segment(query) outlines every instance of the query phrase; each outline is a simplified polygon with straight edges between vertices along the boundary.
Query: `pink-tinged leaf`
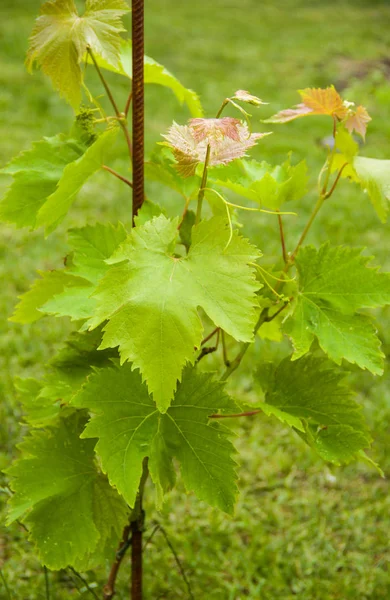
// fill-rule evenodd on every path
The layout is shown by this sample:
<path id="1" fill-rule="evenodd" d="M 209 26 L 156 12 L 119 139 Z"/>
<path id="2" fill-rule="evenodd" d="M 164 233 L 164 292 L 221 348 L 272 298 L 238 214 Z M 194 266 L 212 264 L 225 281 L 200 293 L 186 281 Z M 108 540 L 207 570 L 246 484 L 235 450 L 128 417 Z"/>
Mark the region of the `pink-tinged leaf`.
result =
<path id="1" fill-rule="evenodd" d="M 227 137 L 239 142 L 240 140 L 239 128 L 242 122 L 239 119 L 228 117 L 222 118 L 213 118 L 209 119 L 203 118 L 194 118 L 189 121 L 195 141 L 200 142 L 207 138 L 209 146 L 218 145 L 223 137 Z"/>
<path id="2" fill-rule="evenodd" d="M 340 120 L 344 119 L 347 115 L 349 109 L 333 86 L 324 89 L 318 88 L 309 88 L 299 91 L 302 99 L 301 103 L 290 109 L 283 110 L 264 122 L 285 123 L 296 119 L 302 117 L 310 115 L 328 115 L 336 118 Z"/>
<path id="3" fill-rule="evenodd" d="M 229 118 L 222 119 L 191 119 L 188 125 L 181 126 L 175 123 L 170 128 L 167 135 L 162 136 L 167 140 L 167 145 L 171 147 L 177 163 L 176 168 L 183 177 L 188 177 L 195 174 L 196 166 L 200 163 L 205 162 L 208 147 L 210 147 L 209 165 L 226 164 L 234 159 L 246 156 L 246 151 L 256 144 L 258 140 L 271 133 L 259 133 L 251 134 L 247 125 L 237 119 Z"/>
<path id="4" fill-rule="evenodd" d="M 255 106 L 259 106 L 263 104 L 269 104 L 265 102 L 264 102 L 259 98 L 251 94 L 247 91 L 243 90 L 237 90 L 232 98 L 232 99 L 248 103 Z"/>
<path id="5" fill-rule="evenodd" d="M 312 109 L 308 107 L 301 103 L 297 105 L 293 108 L 283 110 L 263 122 L 272 123 L 285 123 L 296 119 L 297 118 L 305 116 L 313 113 Z"/>
<path id="6" fill-rule="evenodd" d="M 346 120 L 345 125 L 346 129 L 351 133 L 355 130 L 364 140 L 367 128 L 367 124 L 372 120 L 364 106 L 360 106 L 357 107 L 355 112 Z"/>

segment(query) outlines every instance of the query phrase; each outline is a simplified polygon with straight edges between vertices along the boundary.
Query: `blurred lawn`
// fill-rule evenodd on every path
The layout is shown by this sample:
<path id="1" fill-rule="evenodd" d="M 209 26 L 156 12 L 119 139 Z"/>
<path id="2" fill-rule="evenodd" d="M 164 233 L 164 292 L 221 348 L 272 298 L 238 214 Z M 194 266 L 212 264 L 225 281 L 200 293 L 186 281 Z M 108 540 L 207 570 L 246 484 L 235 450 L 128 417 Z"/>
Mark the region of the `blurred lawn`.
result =
<path id="1" fill-rule="evenodd" d="M 242 495 L 233 521 L 178 491 L 172 494 L 162 514 L 155 517 L 165 526 L 192 582 L 196 600 L 282 599 L 323 600 L 390 599 L 389 499 L 387 482 L 361 464 L 332 470 L 316 459 L 297 437 L 271 420 L 258 419 L 237 425 Z M 223 98 L 239 88 L 247 89 L 271 104 L 257 111 L 253 129 L 265 130 L 258 120 L 297 102 L 297 88 L 335 84 L 348 99 L 365 105 L 373 117 L 364 154 L 373 157 L 390 158 L 390 57 L 389 44 L 390 6 L 388 0 L 310 0 L 212 0 L 146 0 L 146 51 L 199 93 L 209 116 L 215 113 Z M 70 323 L 45 320 L 24 328 L 7 322 L 17 298 L 35 277 L 35 269 L 58 268 L 66 252 L 65 227 L 101 219 L 130 220 L 128 191 L 101 172 L 86 185 L 65 225 L 45 240 L 40 232 L 31 233 L 0 225 L 0 369 L 0 469 L 6 466 L 20 436 L 20 412 L 11 379 L 18 375 L 36 375 L 71 329 Z M 53 93 L 49 82 L 37 73 L 31 78 L 22 67 L 28 36 L 39 7 L 39 0 L 0 0 L 0 161 L 1 165 L 34 140 L 70 128 L 72 111 Z M 381 226 L 365 196 L 358 188 L 343 181 L 311 231 L 309 242 L 349 243 L 368 247 L 381 264 L 390 268 L 389 226 Z M 254 155 L 277 164 L 292 150 L 294 162 L 306 157 L 312 173 L 312 190 L 299 208 L 300 217 L 286 222 L 288 243 L 291 248 L 314 199 L 316 175 L 325 157 L 320 140 L 329 133 L 329 121 L 321 118 L 272 127 L 275 133 L 260 144 Z M 45 597 L 44 577 L 21 528 L 0 529 L 0 564 L 14 600 L 36 600 Z M 354 371 L 350 374 L 376 439 L 371 455 L 390 473 L 389 440 L 390 411 L 389 368 L 381 380 Z M 187 598 L 186 590 L 162 536 L 157 533 L 145 556 L 146 600 Z M 174 119 L 180 122 L 188 117 L 186 110 L 178 107 L 170 92 L 161 88 L 147 89 L 147 146 L 149 150 Z M 270 264 L 279 251 L 275 241 L 275 220 L 263 217 L 246 223 L 246 233 L 258 242 Z M 70 571 L 50 575 L 53 599 L 92 597 Z M 251 397 L 250 368 L 259 356 L 276 356 L 278 347 L 261 341 L 244 366 L 240 383 Z M 148 193 L 171 212 L 179 200 L 153 184 Z M 380 333 L 388 356 L 390 352 L 390 311 L 380 314 Z M 127 84 L 112 78 L 112 85 L 123 103 L 126 96 Z M 86 578 L 95 585 L 105 579 L 105 573 L 87 573 Z M 120 598 L 126 598 L 126 570 L 122 570 Z M 124 173 L 127 166 L 118 154 L 113 164 Z M 7 595 L 0 578 L 0 599 Z M 0 190 L 5 190 L 8 180 L 1 177 Z M 91 86 L 98 93 L 97 80 Z"/>

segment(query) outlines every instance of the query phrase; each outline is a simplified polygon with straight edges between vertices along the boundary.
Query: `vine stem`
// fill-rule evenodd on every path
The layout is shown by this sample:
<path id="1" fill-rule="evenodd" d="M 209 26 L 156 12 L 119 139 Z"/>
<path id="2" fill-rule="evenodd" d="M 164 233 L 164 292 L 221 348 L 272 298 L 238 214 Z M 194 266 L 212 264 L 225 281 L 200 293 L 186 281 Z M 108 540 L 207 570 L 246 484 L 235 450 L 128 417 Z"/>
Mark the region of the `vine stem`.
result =
<path id="1" fill-rule="evenodd" d="M 208 144 L 206 152 L 204 167 L 202 177 L 201 184 L 199 189 L 198 196 L 197 210 L 196 215 L 195 224 L 199 223 L 201 219 L 202 208 L 205 191 L 205 189 L 207 182 L 207 177 L 208 165 L 210 157 L 210 144 Z"/>
<path id="2" fill-rule="evenodd" d="M 143 469 L 138 492 L 134 508 L 131 517 L 130 524 L 132 537 L 131 570 L 131 600 L 142 600 L 143 594 L 142 590 L 143 576 L 143 567 L 142 560 L 143 556 L 142 539 L 145 515 L 143 508 L 143 502 L 144 488 L 149 474 L 148 465 L 148 460 L 146 457 L 143 462 Z"/>
<path id="3" fill-rule="evenodd" d="M 2 570 L 0 568 L 0 577 L 2 581 L 5 588 L 6 593 L 9 600 L 13 600 L 12 599 L 11 593 L 4 575 Z"/>
<path id="4" fill-rule="evenodd" d="M 123 550 L 127 545 L 129 540 L 130 528 L 131 530 L 130 523 L 124 527 L 121 540 L 117 550 L 115 560 L 112 564 L 107 582 L 103 589 L 103 600 L 110 600 L 114 597 L 115 593 L 115 588 L 117 576 L 125 553 Z"/>
<path id="5" fill-rule="evenodd" d="M 285 264 L 287 263 L 288 259 L 285 242 L 285 237 L 284 233 L 283 222 L 281 214 L 278 214 L 278 222 L 279 226 L 280 238 L 282 248 L 282 252 L 283 260 Z"/>
<path id="6" fill-rule="evenodd" d="M 130 187 L 133 188 L 133 186 L 132 182 L 114 170 L 108 166 L 107 165 L 103 165 L 102 168 L 113 175 L 120 180 L 125 183 Z"/>
<path id="7" fill-rule="evenodd" d="M 125 120 L 125 115 L 119 111 L 119 109 L 114 97 L 104 76 L 101 70 L 91 49 L 88 46 L 87 51 L 91 59 L 99 77 L 106 92 L 108 98 L 113 108 L 119 124 L 124 134 L 128 149 L 131 163 L 132 161 L 132 153 L 133 155 L 132 144 L 129 132 Z"/>
<path id="8" fill-rule="evenodd" d="M 202 177 L 198 195 L 197 210 L 196 214 L 195 225 L 199 223 L 201 219 L 202 208 L 205 190 L 207 182 L 208 167 L 210 158 L 211 149 L 208 143 L 205 159 Z M 217 120 L 220 117 L 224 109 L 230 101 L 227 97 L 223 102 L 216 115 Z"/>

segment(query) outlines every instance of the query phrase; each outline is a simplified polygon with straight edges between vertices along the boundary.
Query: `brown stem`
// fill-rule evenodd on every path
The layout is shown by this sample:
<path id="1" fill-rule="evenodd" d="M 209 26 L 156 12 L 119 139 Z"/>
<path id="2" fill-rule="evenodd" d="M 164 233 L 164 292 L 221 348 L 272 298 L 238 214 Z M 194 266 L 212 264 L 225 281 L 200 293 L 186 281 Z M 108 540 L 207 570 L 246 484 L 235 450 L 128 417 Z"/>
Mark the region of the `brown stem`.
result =
<path id="1" fill-rule="evenodd" d="M 88 46 L 87 51 L 92 61 L 105 90 L 113 108 L 119 124 L 124 134 L 128 148 L 130 159 L 132 162 L 132 145 L 128 129 L 126 124 L 124 121 L 124 114 L 120 112 L 118 106 L 98 64 L 92 51 Z"/>
<path id="2" fill-rule="evenodd" d="M 349 163 L 344 163 L 340 169 L 331 188 L 325 195 L 325 199 L 328 199 L 333 193 L 336 187 L 344 169 L 348 164 Z"/>
<path id="3" fill-rule="evenodd" d="M 142 600 L 143 595 L 142 588 L 143 581 L 142 546 L 142 539 L 145 515 L 143 508 L 143 497 L 145 484 L 149 474 L 148 467 L 148 460 L 146 457 L 143 462 L 143 469 L 137 497 L 131 518 L 130 524 L 132 536 L 131 571 L 131 600 Z"/>
<path id="4" fill-rule="evenodd" d="M 144 0 L 132 0 L 132 99 L 133 103 L 132 120 L 133 164 L 133 221 L 144 201 Z"/>
<path id="5" fill-rule="evenodd" d="M 209 415 L 209 418 L 214 419 L 234 418 L 247 417 L 256 415 L 264 411 L 257 409 L 255 410 L 249 411 L 241 413 L 233 414 L 215 414 Z"/>
<path id="6" fill-rule="evenodd" d="M 226 344 L 225 338 L 225 334 L 223 330 L 221 330 L 222 348 L 223 354 L 223 358 L 225 366 L 228 367 L 230 366 L 230 361 L 228 360 Z"/>
<path id="7" fill-rule="evenodd" d="M 130 187 L 133 188 L 133 186 L 132 182 L 114 170 L 108 166 L 104 165 L 102 165 L 102 168 L 113 175 L 120 180 L 125 183 Z"/>
<path id="8" fill-rule="evenodd" d="M 283 225 L 282 217 L 279 213 L 278 216 L 278 221 L 279 225 L 280 237 L 282 249 L 282 254 L 285 265 L 286 264 L 288 260 L 285 242 L 284 230 Z"/>
<path id="9" fill-rule="evenodd" d="M 218 332 L 220 328 L 218 327 L 216 327 L 213 331 L 202 340 L 201 345 L 202 346 L 206 343 Z"/>
<path id="10" fill-rule="evenodd" d="M 234 371 L 240 366 L 242 360 L 252 342 L 246 342 L 243 346 L 237 356 L 232 360 L 222 376 L 220 381 L 224 381 L 229 378 Z M 254 332 L 255 336 L 257 332 L 261 325 L 267 320 L 268 316 L 268 308 L 264 308 L 261 313 L 255 327 Z"/>
<path id="11" fill-rule="evenodd" d="M 125 117 L 127 118 L 129 111 L 132 99 L 132 91 L 131 91 L 128 96 L 124 112 Z"/>
<path id="12" fill-rule="evenodd" d="M 125 553 L 123 550 L 128 544 L 129 536 L 131 528 L 130 523 L 124 527 L 124 528 L 120 544 L 117 551 L 115 560 L 112 565 L 107 582 L 103 589 L 103 600 L 110 600 L 114 597 L 115 593 L 115 585 L 117 576 Z"/>

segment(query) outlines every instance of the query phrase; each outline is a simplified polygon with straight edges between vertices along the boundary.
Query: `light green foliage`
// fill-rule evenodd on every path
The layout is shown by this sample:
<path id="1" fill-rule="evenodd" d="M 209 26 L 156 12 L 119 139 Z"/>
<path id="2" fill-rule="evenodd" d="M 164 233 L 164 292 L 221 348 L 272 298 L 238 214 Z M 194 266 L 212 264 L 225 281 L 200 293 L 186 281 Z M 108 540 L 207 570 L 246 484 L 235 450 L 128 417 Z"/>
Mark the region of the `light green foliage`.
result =
<path id="1" fill-rule="evenodd" d="M 247 160 L 243 159 L 232 162 L 229 166 L 216 169 L 212 175 L 216 184 L 228 189 L 265 207 L 274 210 L 279 209 L 285 201 L 297 200 L 303 197 L 307 191 L 308 180 L 306 162 L 302 161 L 293 167 L 289 159 L 281 165 L 273 167 L 264 162 L 260 163 L 254 160 Z"/>
<path id="2" fill-rule="evenodd" d="M 193 117 L 203 117 L 203 109 L 198 95 L 194 91 L 183 86 L 176 77 L 172 74 L 162 65 L 150 57 L 144 56 L 144 80 L 145 84 L 157 84 L 171 89 L 180 103 L 185 103 L 188 107 Z M 122 41 L 120 55 L 120 64 L 114 65 L 103 59 L 98 60 L 99 66 L 112 71 L 116 73 L 132 79 L 132 44 L 131 40 Z"/>
<path id="3" fill-rule="evenodd" d="M 366 191 L 378 215 L 382 222 L 386 222 L 389 210 L 390 192 L 390 160 L 383 160 L 356 156 L 353 162 L 353 166 L 357 175 L 358 181 L 363 189 Z"/>
<path id="4" fill-rule="evenodd" d="M 175 162 L 172 153 L 166 147 L 162 147 L 159 151 L 155 151 L 150 158 L 145 164 L 145 175 L 149 180 L 159 182 L 180 194 L 186 200 L 195 195 L 199 189 L 201 178 L 197 175 L 184 178 L 180 175 L 175 167 Z"/>
<path id="5" fill-rule="evenodd" d="M 317 250 L 312 247 L 302 248 L 297 256 L 296 263 L 299 276 L 298 291 L 293 313 L 285 325 L 285 330 L 292 339 L 295 349 L 294 358 L 298 358 L 308 352 L 315 336 L 324 352 L 339 365 L 343 358 L 376 374 L 381 374 L 383 370 L 383 356 L 380 350 L 380 342 L 369 317 L 356 313 L 357 309 L 382 306 L 390 303 L 390 275 L 386 273 L 379 273 L 377 268 L 367 267 L 370 258 L 362 256 L 360 250 L 346 247 L 331 247 L 327 243 Z"/>
<path id="6" fill-rule="evenodd" d="M 349 178 L 359 184 L 363 190 L 367 193 L 372 204 L 378 216 L 384 224 L 387 220 L 389 210 L 390 192 L 390 160 L 375 159 L 361 156 L 357 156 L 358 150 L 358 145 L 353 138 L 345 129 L 341 128 L 337 133 L 336 144 L 339 153 L 335 155 L 332 167 L 332 172 L 343 168 L 342 177 Z"/>
<path id="7" fill-rule="evenodd" d="M 115 141 L 117 133 L 117 129 L 113 128 L 105 131 L 97 139 L 86 151 L 79 159 L 65 167 L 63 174 L 54 193 L 50 195 L 40 209 L 37 216 L 37 225 L 46 227 L 47 232 L 52 232 L 65 217 L 78 192 L 90 176 L 100 169 L 104 163 L 105 158 Z"/>
<path id="8" fill-rule="evenodd" d="M 0 219 L 14 224 L 18 227 L 29 226 L 33 228 L 37 227 L 37 213 L 48 197 L 56 190 L 57 185 L 63 174 L 65 167 L 81 157 L 86 149 L 85 145 L 79 141 L 63 134 L 50 138 L 45 138 L 41 141 L 33 144 L 31 150 L 24 152 L 12 160 L 7 167 L 0 172 L 13 175 L 13 182 L 0 206 Z"/>
<path id="9" fill-rule="evenodd" d="M 32 32 L 26 63 L 30 71 L 35 63 L 42 68 L 43 72 L 51 78 L 53 85 L 68 102 L 77 110 L 81 101 L 81 85 L 83 76 L 80 64 L 88 47 L 112 66 L 118 66 L 121 43 L 120 32 L 124 31 L 121 21 L 121 17 L 128 12 L 129 8 L 125 0 L 86 0 L 86 9 L 83 16 L 79 17 L 74 0 L 50 0 L 41 5 L 41 13 Z"/>
<path id="10" fill-rule="evenodd" d="M 29 291 L 28 291 L 20 297 L 20 301 L 16 307 L 10 321 L 24 324 L 31 323 L 43 317 L 43 313 L 38 310 L 43 306 L 49 299 L 63 291 L 65 285 L 77 284 L 81 281 L 77 278 L 70 277 L 63 271 L 51 271 L 45 272 L 37 271 L 41 278 L 34 281 Z"/>
<path id="11" fill-rule="evenodd" d="M 88 382 L 74 399 L 74 404 L 80 407 L 89 408 L 95 415 L 87 425 L 83 437 L 99 437 L 96 450 L 112 485 L 116 486 L 130 506 L 134 505 L 142 470 L 142 460 L 148 455 L 151 476 L 157 488 L 158 499 L 173 486 L 175 475 L 172 461 L 175 457 L 179 462 L 184 483 L 188 491 L 194 491 L 198 498 L 229 513 L 233 511 L 236 494 L 235 462 L 232 458 L 235 449 L 229 440 L 229 433 L 227 429 L 209 421 L 208 416 L 219 410 L 233 410 L 237 407 L 225 393 L 222 384 L 214 380 L 211 374 L 197 373 L 191 369 L 186 370 L 170 407 L 164 415 L 157 408 L 139 374 L 133 371 L 131 365 L 126 364 L 119 368 L 101 370 L 89 378 Z"/>
<path id="12" fill-rule="evenodd" d="M 200 348 L 203 328 L 197 310 L 201 306 L 212 321 L 238 340 L 251 342 L 256 318 L 255 292 L 260 288 L 248 263 L 259 257 L 259 252 L 235 232 L 229 244 L 229 229 L 224 219 L 216 218 L 202 222 L 192 230 L 192 244 L 188 255 L 182 259 L 173 255 L 178 239 L 177 220 L 172 221 L 161 215 L 133 231 L 112 260 L 123 261 L 111 269 L 100 283 L 94 296 L 97 306 L 96 315 L 88 322 L 92 328 L 108 318 L 102 348 L 119 346 L 122 361 L 131 360 L 135 368 L 139 368 L 160 410 L 165 411 L 169 405 L 184 365 L 195 360 L 194 348 Z"/>
<path id="13" fill-rule="evenodd" d="M 68 316 L 75 320 L 80 320 L 88 318 L 92 315 L 95 307 L 95 300 L 90 297 L 96 285 L 109 268 L 105 262 L 126 237 L 126 233 L 122 225 L 102 224 L 97 223 L 93 226 L 86 226 L 82 228 L 69 230 L 69 240 L 73 251 L 66 261 L 66 268 L 61 270 L 40 273 L 42 278 L 35 281 L 30 290 L 23 295 L 11 318 L 13 322 L 27 323 L 33 322 L 46 314 L 54 314 L 58 316 Z"/>
<path id="14" fill-rule="evenodd" d="M 106 153 L 114 142 L 117 133 L 117 129 L 110 129 L 103 133 L 88 147 L 81 138 L 76 139 L 62 134 L 52 138 L 47 138 L 33 145 L 31 150 L 23 153 L 14 159 L 2 172 L 13 175 L 14 180 L 0 206 L 0 219 L 14 224 L 18 227 L 30 226 L 34 229 L 45 225 L 47 232 L 52 232 L 65 217 L 78 192 L 90 176 L 102 167 Z"/>
<path id="15" fill-rule="evenodd" d="M 35 428 L 57 423 L 59 418 L 73 411 L 69 406 L 72 398 L 81 387 L 93 369 L 112 365 L 111 360 L 117 358 L 119 354 L 114 350 L 96 350 L 101 342 L 102 334 L 100 328 L 93 331 L 81 334 L 76 332 L 72 333 L 62 349 L 46 365 L 44 376 L 40 382 L 34 379 L 18 379 L 17 386 L 20 400 L 22 404 L 25 421 Z"/>
<path id="16" fill-rule="evenodd" d="M 48 431 L 34 430 L 20 445 L 22 455 L 7 472 L 11 477 L 11 485 L 15 493 L 10 502 L 9 523 L 21 518 L 30 530 L 30 539 L 34 542 L 42 563 L 53 569 L 64 568 L 69 565 L 79 566 L 88 564 L 88 559 L 92 557 L 94 563 L 102 562 L 106 549 L 106 544 L 111 542 L 112 533 L 119 537 L 126 520 L 127 510 L 126 505 L 117 493 L 97 470 L 94 459 L 94 450 L 95 440 L 80 440 L 79 435 L 82 430 L 84 421 L 78 414 L 60 422 L 59 426 Z M 102 515 L 100 507 L 106 507 Z"/>
<path id="17" fill-rule="evenodd" d="M 268 415 L 273 415 L 298 430 L 301 436 L 326 460 L 339 464 L 352 460 L 359 451 L 367 447 L 371 440 L 359 406 L 351 397 L 351 390 L 342 383 L 344 375 L 325 359 L 306 356 L 295 362 L 286 357 L 276 368 L 272 365 L 260 367 L 257 378 L 265 392 L 265 400 L 258 405 Z"/>

